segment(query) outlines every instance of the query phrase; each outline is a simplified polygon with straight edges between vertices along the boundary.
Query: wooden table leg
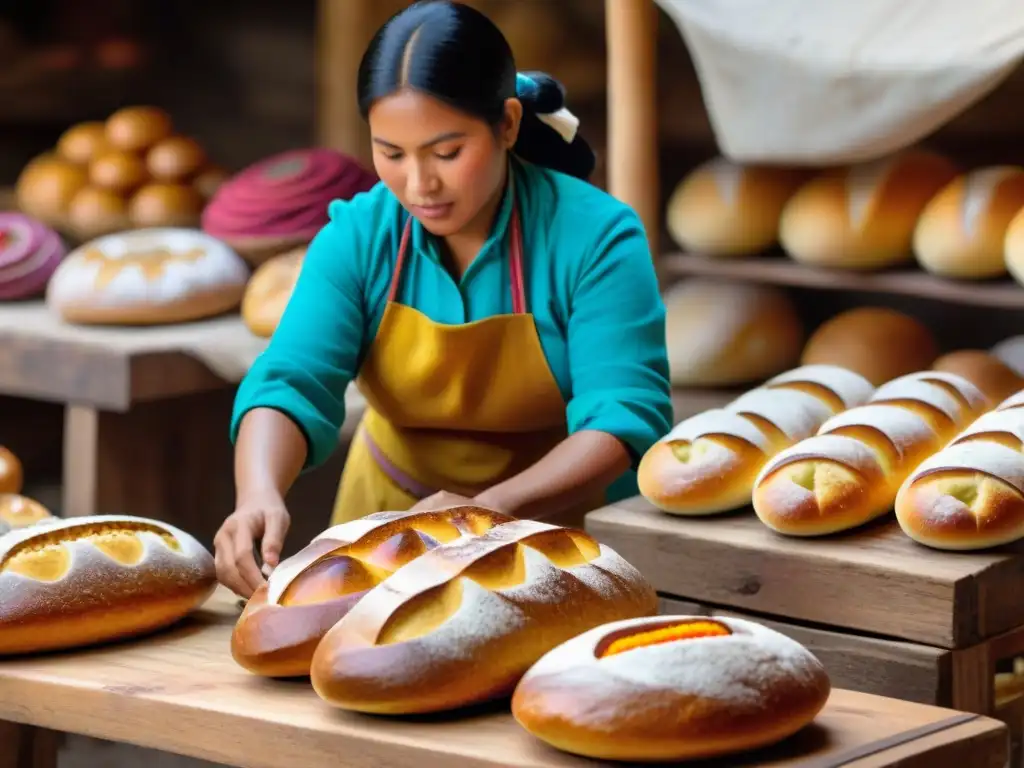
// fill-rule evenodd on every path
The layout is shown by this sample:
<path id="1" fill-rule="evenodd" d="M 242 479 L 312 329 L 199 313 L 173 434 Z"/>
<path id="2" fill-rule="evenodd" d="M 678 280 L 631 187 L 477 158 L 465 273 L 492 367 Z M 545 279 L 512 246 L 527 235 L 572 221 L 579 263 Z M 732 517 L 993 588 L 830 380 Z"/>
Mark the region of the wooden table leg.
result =
<path id="1" fill-rule="evenodd" d="M 57 768 L 60 733 L 36 727 L 0 721 L 0 768 Z"/>

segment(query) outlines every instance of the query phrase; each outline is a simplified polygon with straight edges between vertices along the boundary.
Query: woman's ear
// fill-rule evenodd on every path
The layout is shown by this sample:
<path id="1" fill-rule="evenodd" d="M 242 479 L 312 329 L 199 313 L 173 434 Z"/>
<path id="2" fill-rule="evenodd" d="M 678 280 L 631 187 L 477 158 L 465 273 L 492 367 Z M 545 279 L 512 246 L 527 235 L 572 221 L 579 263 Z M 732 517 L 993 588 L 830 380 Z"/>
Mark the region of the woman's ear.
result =
<path id="1" fill-rule="evenodd" d="M 504 115 L 499 128 L 499 138 L 505 149 L 511 150 L 518 138 L 523 114 L 523 106 L 521 102 L 518 98 L 510 98 L 505 100 L 504 109 Z"/>

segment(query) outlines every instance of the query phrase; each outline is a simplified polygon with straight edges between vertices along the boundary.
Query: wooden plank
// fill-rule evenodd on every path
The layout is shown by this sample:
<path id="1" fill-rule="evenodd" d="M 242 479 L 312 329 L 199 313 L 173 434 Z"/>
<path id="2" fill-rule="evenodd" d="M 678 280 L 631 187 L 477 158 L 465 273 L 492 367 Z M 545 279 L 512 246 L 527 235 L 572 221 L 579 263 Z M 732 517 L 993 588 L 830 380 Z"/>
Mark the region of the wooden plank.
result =
<path id="1" fill-rule="evenodd" d="M 204 610 L 171 631 L 133 642 L 77 653 L 5 660 L 0 667 L 0 718 L 149 747 L 245 768 L 275 768 L 286 765 L 320 768 L 387 766 L 402 768 L 494 767 L 583 768 L 594 764 L 546 748 L 518 726 L 508 714 L 506 701 L 480 711 L 429 718 L 368 718 L 326 707 L 304 681 L 271 681 L 257 678 L 235 665 L 228 652 L 229 636 L 239 612 L 233 599 L 221 589 Z M 1006 726 L 986 717 L 954 722 L 951 710 L 836 689 L 815 724 L 777 748 L 711 765 L 836 766 L 927 768 L 1000 767 L 1007 757 Z M 897 747 L 888 740 L 908 739 Z M 925 735 L 920 728 L 940 729 Z"/>
<path id="2" fill-rule="evenodd" d="M 0 722 L 0 768 L 58 768 L 58 749 L 60 733 L 49 730 L 7 722 Z"/>
<path id="3" fill-rule="evenodd" d="M 1024 593 L 1024 561 L 1019 546 L 986 553 L 944 553 L 919 546 L 903 534 L 891 518 L 840 536 L 806 539 L 779 536 L 767 528 L 750 511 L 710 518 L 685 518 L 664 514 L 639 496 L 589 513 L 585 526 L 591 533 L 639 567 L 659 591 L 691 600 L 789 619 L 854 630 L 950 649 L 975 645 L 987 637 L 1024 625 L 1024 601 L 1012 597 Z"/>
<path id="4" fill-rule="evenodd" d="M 951 706 L 952 695 L 950 680 L 951 651 L 899 641 L 841 633 L 830 630 L 763 618 L 758 616 L 661 595 L 658 612 L 668 615 L 694 615 L 746 619 L 775 630 L 799 642 L 815 654 L 826 668 L 835 687 L 931 705 Z"/>

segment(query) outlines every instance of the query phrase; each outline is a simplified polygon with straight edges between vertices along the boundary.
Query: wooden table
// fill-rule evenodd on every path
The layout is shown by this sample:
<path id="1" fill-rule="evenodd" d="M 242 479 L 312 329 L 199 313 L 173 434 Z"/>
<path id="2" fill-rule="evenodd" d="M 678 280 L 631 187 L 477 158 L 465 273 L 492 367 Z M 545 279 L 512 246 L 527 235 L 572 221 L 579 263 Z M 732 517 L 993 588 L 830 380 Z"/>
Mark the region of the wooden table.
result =
<path id="1" fill-rule="evenodd" d="M 170 632 L 133 643 L 63 655 L 0 662 L 0 718 L 7 733 L 0 733 L 0 767 L 53 768 L 54 731 L 70 732 L 172 752 L 246 768 L 341 768 L 436 768 L 487 766 L 546 768 L 583 768 L 597 764 L 559 753 L 536 741 L 512 720 L 504 703 L 457 717 L 375 718 L 336 711 L 321 701 L 305 681 L 285 682 L 258 679 L 235 665 L 229 654 L 229 635 L 239 612 L 234 601 L 222 590 L 197 615 Z M 748 760 L 732 759 L 714 766 L 768 765 L 825 768 L 835 766 L 923 768 L 1003 768 L 1007 753 L 1006 729 L 997 720 L 837 689 L 815 724 L 786 744 Z M 35 761 L 5 762 L 14 760 L 13 743 Z"/>

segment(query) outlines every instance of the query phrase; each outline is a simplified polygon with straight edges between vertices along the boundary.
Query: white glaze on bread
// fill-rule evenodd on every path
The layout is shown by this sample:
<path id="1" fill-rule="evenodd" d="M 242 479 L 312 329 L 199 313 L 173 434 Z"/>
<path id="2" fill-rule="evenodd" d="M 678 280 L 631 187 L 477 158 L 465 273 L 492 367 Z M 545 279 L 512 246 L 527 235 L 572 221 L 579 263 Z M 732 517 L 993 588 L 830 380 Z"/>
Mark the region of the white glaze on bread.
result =
<path id="1" fill-rule="evenodd" d="M 802 366 L 778 375 L 768 380 L 764 386 L 769 388 L 804 383 L 814 383 L 827 388 L 843 401 L 846 407 L 850 408 L 866 402 L 872 395 L 874 389 L 868 380 L 856 373 L 838 366 L 817 364 Z"/>
<path id="2" fill-rule="evenodd" d="M 743 440 L 762 451 L 767 453 L 771 449 L 771 444 L 767 437 L 748 420 L 737 414 L 725 409 L 713 409 L 695 415 L 681 422 L 672 429 L 661 441 L 668 443 L 683 441 L 692 442 L 702 438 L 723 435 Z"/>
<path id="3" fill-rule="evenodd" d="M 874 451 L 859 440 L 844 435 L 824 434 L 810 437 L 781 452 L 768 461 L 755 481 L 755 487 L 763 482 L 768 475 L 788 465 L 805 460 L 824 461 L 832 461 L 863 473 L 879 465 L 878 458 Z"/>
<path id="4" fill-rule="evenodd" d="M 999 404 L 995 410 L 998 411 L 1010 410 L 1024 406 L 1024 391 L 1020 391 L 1007 398 Z"/>
<path id="5" fill-rule="evenodd" d="M 1011 408 L 1009 412 L 993 411 L 984 414 L 961 432 L 951 441 L 951 445 L 966 441 L 981 435 L 996 434 L 1002 433 L 1011 436 L 1024 443 L 1024 414 Z"/>
<path id="6" fill-rule="evenodd" d="M 872 403 L 912 400 L 931 406 L 954 421 L 958 421 L 964 418 L 965 410 L 963 406 L 955 397 L 939 387 L 923 381 L 902 377 L 885 384 L 879 388 L 871 399 Z"/>
<path id="7" fill-rule="evenodd" d="M 900 456 L 905 456 L 922 443 L 935 437 L 935 432 L 921 416 L 896 405 L 878 404 L 868 404 L 836 415 L 823 424 L 818 433 L 827 434 L 849 427 L 867 426 L 876 430 L 887 438 Z"/>
<path id="8" fill-rule="evenodd" d="M 745 394 L 738 398 L 727 406 L 727 410 L 740 414 L 750 414 L 763 418 L 781 430 L 790 440 L 795 441 L 814 434 L 823 421 L 832 416 L 832 411 L 826 404 L 816 397 L 800 390 L 774 389 L 759 388 Z"/>
<path id="9" fill-rule="evenodd" d="M 991 475 L 1007 483 L 1024 495 L 1024 455 L 998 443 L 979 440 L 972 440 L 948 446 L 921 463 L 908 480 L 912 482 L 935 472 L 958 471 L 978 472 Z"/>

